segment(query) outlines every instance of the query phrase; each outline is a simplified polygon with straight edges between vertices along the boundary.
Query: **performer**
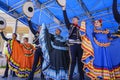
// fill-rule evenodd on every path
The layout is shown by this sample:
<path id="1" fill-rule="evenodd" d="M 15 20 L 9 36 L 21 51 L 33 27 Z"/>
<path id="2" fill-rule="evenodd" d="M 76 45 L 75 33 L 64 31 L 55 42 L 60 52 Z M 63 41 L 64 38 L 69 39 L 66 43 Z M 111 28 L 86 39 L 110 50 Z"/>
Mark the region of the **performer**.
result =
<path id="1" fill-rule="evenodd" d="M 32 69 L 33 62 L 34 58 L 34 53 L 35 49 L 33 45 L 29 43 L 28 44 L 28 39 L 26 36 L 23 40 L 23 43 L 21 45 L 23 51 L 23 55 L 22 53 L 21 56 L 19 60 L 20 60 L 19 63 L 19 69 L 16 73 L 18 77 L 28 77 L 29 74 Z M 21 63 L 21 64 L 20 65 L 20 63 Z"/>
<path id="2" fill-rule="evenodd" d="M 47 79 L 48 78 L 54 80 L 66 80 L 68 79 L 67 75 L 68 77 L 69 60 L 68 47 L 66 43 L 66 38 L 63 38 L 61 35 L 60 37 L 61 31 L 60 29 L 56 29 L 55 34 L 54 36 L 53 34 L 46 32 L 48 31 L 46 27 L 44 26 L 42 26 L 43 29 L 41 31 L 40 36 L 41 34 L 40 39 L 40 41 L 42 44 L 41 43 L 42 47 L 42 51 L 44 52 L 43 55 L 48 55 L 49 57 L 49 58 L 44 56 L 44 60 L 47 60 L 45 61 L 49 60 L 50 64 L 49 62 L 49 67 L 43 71 L 43 72 Z M 49 53 L 45 53 L 50 49 L 51 49 Z M 51 44 L 51 47 L 48 47 L 49 44 Z M 48 38 L 50 42 L 48 43 L 47 39 L 48 41 Z M 45 40 L 45 42 L 43 41 L 41 40 Z M 45 44 L 46 46 L 46 47 L 44 46 Z M 52 46 L 52 50 L 51 48 Z M 43 64 L 44 66 L 44 63 Z"/>
<path id="3" fill-rule="evenodd" d="M 73 73 L 75 68 L 76 63 L 76 59 L 78 63 L 78 68 L 80 79 L 78 80 L 83 80 L 84 78 L 83 63 L 82 64 L 81 60 L 83 53 L 83 51 L 81 47 L 81 36 L 79 32 L 80 30 L 80 26 L 78 24 L 79 18 L 78 17 L 74 17 L 72 20 L 72 23 L 69 22 L 66 12 L 65 7 L 66 9 L 65 5 L 63 8 L 62 6 L 64 18 L 66 26 L 69 31 L 69 43 L 70 47 L 69 45 L 70 51 L 70 63 L 69 72 L 70 70 L 69 75 L 69 80 L 72 80 Z"/>
<path id="4" fill-rule="evenodd" d="M 32 24 L 30 20 L 30 18 L 28 18 L 28 21 L 29 27 L 32 33 L 34 34 L 35 38 L 33 42 L 33 44 L 37 45 L 36 46 L 36 50 L 34 56 L 34 61 L 32 69 L 32 71 L 31 71 L 29 76 L 27 80 L 33 80 L 34 73 L 36 70 L 40 70 L 42 67 L 43 58 L 42 55 L 43 54 L 41 50 L 41 47 L 39 41 L 39 40 L 38 36 L 39 38 L 40 26 L 38 31 L 37 31 L 32 28 Z M 41 70 L 41 79 L 44 79 L 44 76 Z M 39 62 L 40 59 L 40 64 Z"/>
<path id="5" fill-rule="evenodd" d="M 120 15 L 117 9 L 117 0 L 113 0 L 113 6 L 112 7 L 113 15 L 117 23 L 120 24 Z"/>
<path id="6" fill-rule="evenodd" d="M 118 30 L 116 33 L 117 36 L 117 33 L 119 37 L 120 35 L 120 15 L 117 9 L 117 0 L 113 0 L 113 2 L 112 9 L 114 18 L 119 25 Z"/>
<path id="7" fill-rule="evenodd" d="M 102 26 L 102 20 L 96 20 L 94 23 L 94 27 L 90 26 L 92 27 L 86 27 L 86 34 L 83 39 L 82 42 L 83 40 L 82 45 L 82 47 L 84 51 L 83 58 L 82 56 L 82 60 L 84 63 L 84 69 L 86 72 L 87 76 L 88 76 L 93 80 L 99 79 L 106 80 L 116 80 L 120 79 L 120 73 L 119 75 L 120 71 L 119 69 L 120 67 L 120 50 L 118 50 L 120 47 L 120 38 L 116 38 L 112 35 L 110 34 L 108 29 L 103 29 Z M 111 39 L 109 38 L 113 38 L 112 37 L 116 39 Z"/>
<path id="8" fill-rule="evenodd" d="M 20 41 L 16 40 L 17 36 L 17 34 L 15 33 L 12 34 L 12 39 L 10 39 L 6 38 L 3 32 L 3 31 L 0 30 L 1 35 L 4 40 L 8 42 L 6 48 L 7 46 L 7 50 L 5 52 L 7 59 L 6 67 L 4 75 L 2 78 L 8 77 L 9 65 L 11 63 L 14 61 L 17 62 L 18 56 L 18 54 L 21 54 L 21 50 L 19 50 L 20 46 L 19 47 Z M 15 72 L 13 72 L 13 77 L 16 77 Z"/>

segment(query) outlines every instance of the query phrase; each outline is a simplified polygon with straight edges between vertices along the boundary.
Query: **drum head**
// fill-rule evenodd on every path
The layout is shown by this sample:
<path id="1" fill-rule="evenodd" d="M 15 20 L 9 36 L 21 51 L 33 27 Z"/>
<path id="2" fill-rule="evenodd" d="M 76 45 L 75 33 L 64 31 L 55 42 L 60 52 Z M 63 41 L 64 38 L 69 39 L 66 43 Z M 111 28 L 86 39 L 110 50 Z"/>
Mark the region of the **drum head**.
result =
<path id="1" fill-rule="evenodd" d="M 30 2 L 26 2 L 23 6 L 23 11 L 26 16 L 31 18 L 32 16 L 33 18 L 34 12 L 34 8 L 33 3 L 29 1 Z"/>
<path id="2" fill-rule="evenodd" d="M 56 0 L 58 4 L 62 7 L 64 7 L 66 4 L 66 0 Z"/>
<path id="3" fill-rule="evenodd" d="M 2 30 L 6 28 L 6 20 L 2 17 L 0 17 L 0 30 Z"/>

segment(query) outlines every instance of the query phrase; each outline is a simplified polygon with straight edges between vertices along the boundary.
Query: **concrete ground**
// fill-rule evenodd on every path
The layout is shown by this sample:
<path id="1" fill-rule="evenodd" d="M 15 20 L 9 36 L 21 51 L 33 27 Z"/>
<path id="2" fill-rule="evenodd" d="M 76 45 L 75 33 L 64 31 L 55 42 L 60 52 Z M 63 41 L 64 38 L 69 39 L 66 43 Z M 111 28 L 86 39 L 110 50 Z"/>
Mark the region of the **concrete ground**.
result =
<path id="1" fill-rule="evenodd" d="M 5 68 L 4 70 L 4 68 L 0 68 L 0 80 L 25 80 L 27 78 L 24 78 L 12 77 L 10 74 L 8 78 L 2 78 L 2 77 L 4 73 Z M 40 80 L 40 74 L 36 74 L 38 75 L 35 75 L 34 80 Z M 75 80 L 79 80 L 77 75 L 74 79 Z M 87 77 L 85 77 L 85 80 L 91 80 Z"/>
<path id="2" fill-rule="evenodd" d="M 27 78 L 24 78 L 12 77 L 10 74 L 8 78 L 2 78 L 2 77 L 4 73 L 5 68 L 0 68 L 0 80 L 25 80 Z M 40 76 L 39 78 L 40 74 L 38 74 L 36 75 L 35 76 L 34 80 L 40 80 Z"/>
<path id="3" fill-rule="evenodd" d="M 2 78 L 3 74 L 4 74 L 5 68 L 0 68 L 0 80 L 25 80 L 25 78 L 12 77 L 10 74 L 8 77 L 9 78 Z M 0 55 L 0 67 L 3 66 L 7 65 L 6 64 L 6 61 L 5 56 Z M 34 80 L 40 80 L 40 74 L 36 74 L 38 75 L 35 75 Z M 80 76 L 77 76 L 73 79 L 75 80 L 79 80 L 78 77 Z M 89 78 L 85 76 L 85 80 L 91 80 Z"/>

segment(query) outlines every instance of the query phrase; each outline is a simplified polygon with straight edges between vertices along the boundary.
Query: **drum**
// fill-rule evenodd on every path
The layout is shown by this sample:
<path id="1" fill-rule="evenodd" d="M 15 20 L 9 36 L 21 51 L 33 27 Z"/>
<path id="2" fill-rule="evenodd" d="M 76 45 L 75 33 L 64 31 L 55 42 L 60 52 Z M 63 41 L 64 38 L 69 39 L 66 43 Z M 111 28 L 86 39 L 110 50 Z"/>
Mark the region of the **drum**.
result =
<path id="1" fill-rule="evenodd" d="M 58 4 L 62 7 L 64 7 L 66 4 L 66 0 L 56 0 Z"/>
<path id="2" fill-rule="evenodd" d="M 33 17 L 34 13 L 34 7 L 32 2 L 30 1 L 26 2 L 23 6 L 23 12 L 26 16 L 30 18 Z"/>
<path id="3" fill-rule="evenodd" d="M 6 20 L 2 17 L 0 17 L 0 30 L 2 30 L 6 28 Z"/>

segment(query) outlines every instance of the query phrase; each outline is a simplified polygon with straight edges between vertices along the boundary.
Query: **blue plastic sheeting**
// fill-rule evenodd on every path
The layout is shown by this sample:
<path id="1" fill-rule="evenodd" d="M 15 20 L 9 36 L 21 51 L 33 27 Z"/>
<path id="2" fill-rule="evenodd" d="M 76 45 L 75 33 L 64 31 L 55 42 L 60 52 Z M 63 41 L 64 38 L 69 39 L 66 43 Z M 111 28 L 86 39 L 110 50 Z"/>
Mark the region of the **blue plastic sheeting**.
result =
<path id="1" fill-rule="evenodd" d="M 92 26 L 92 24 L 91 20 L 87 15 L 85 11 L 80 3 L 80 1 L 82 1 L 84 3 L 88 10 L 95 19 L 103 19 L 103 26 L 104 28 L 108 28 L 112 31 L 116 31 L 118 27 L 118 25 L 115 21 L 113 17 L 112 10 L 112 2 L 113 0 L 67 0 L 67 13 L 70 20 L 71 22 L 72 17 L 77 16 L 80 18 L 80 22 L 82 20 L 86 20 L 87 22 L 87 26 Z M 34 3 L 35 13 L 31 20 L 32 20 L 34 29 L 36 29 L 43 23 L 45 23 L 48 27 L 50 31 L 54 33 L 55 29 L 59 27 L 59 28 L 63 30 L 62 36 L 63 35 L 68 35 L 67 33 L 67 29 L 65 27 L 61 27 L 61 25 L 59 25 L 55 22 L 53 18 L 54 16 L 62 23 L 64 23 L 64 20 L 62 11 L 61 7 L 57 4 L 56 0 L 30 0 Z M 8 14 L 14 17 L 14 18 L 18 18 L 18 16 L 15 16 L 15 13 L 19 15 L 24 17 L 19 18 L 20 21 L 27 25 L 27 17 L 23 15 L 22 7 L 26 1 L 30 1 L 28 0 L 0 0 L 0 6 L 1 10 L 2 10 Z M 118 8 L 120 11 L 120 0 L 118 0 Z M 40 6 L 41 4 L 42 8 Z M 11 10 L 13 11 L 10 11 Z"/>

